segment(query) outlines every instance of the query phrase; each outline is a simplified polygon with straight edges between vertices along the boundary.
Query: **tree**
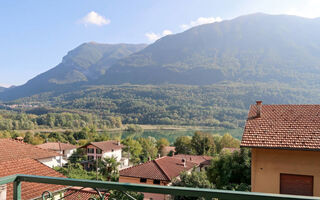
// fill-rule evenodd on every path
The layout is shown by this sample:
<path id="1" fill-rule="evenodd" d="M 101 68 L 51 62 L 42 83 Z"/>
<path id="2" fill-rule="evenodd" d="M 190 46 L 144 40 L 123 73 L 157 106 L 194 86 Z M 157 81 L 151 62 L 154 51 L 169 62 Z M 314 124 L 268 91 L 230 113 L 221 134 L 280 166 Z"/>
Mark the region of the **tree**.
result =
<path id="1" fill-rule="evenodd" d="M 24 137 L 24 142 L 27 143 L 32 144 L 34 136 L 33 137 L 33 133 L 32 133 L 28 131 L 28 133 L 27 131 Z"/>
<path id="2" fill-rule="evenodd" d="M 165 147 L 170 145 L 169 141 L 165 138 L 161 138 L 157 141 L 157 145 L 158 153 L 161 154 L 162 153 L 162 149 Z"/>
<path id="3" fill-rule="evenodd" d="M 191 146 L 196 155 L 213 155 L 215 152 L 215 144 L 214 139 L 212 135 L 207 133 L 203 133 L 198 131 L 194 133 L 194 134 L 191 141 Z"/>
<path id="4" fill-rule="evenodd" d="M 180 178 L 175 178 L 172 183 L 173 186 L 187 187 L 198 188 L 213 188 L 213 184 L 211 184 L 207 177 L 206 172 L 202 171 L 199 172 L 193 171 L 190 173 L 186 172 L 182 172 L 179 177 Z M 177 200 L 195 200 L 202 199 L 204 198 L 198 197 L 187 197 L 175 196 L 174 199 Z"/>
<path id="5" fill-rule="evenodd" d="M 226 134 L 224 134 L 220 141 L 221 149 L 226 148 L 239 148 L 240 146 L 240 141 L 234 138 L 228 133 Z"/>
<path id="6" fill-rule="evenodd" d="M 158 150 L 156 146 L 151 139 L 147 138 L 139 138 L 139 140 L 138 140 L 142 148 L 142 152 L 140 156 L 140 160 L 143 162 L 145 162 L 149 160 L 150 159 L 155 159 L 157 156 Z"/>
<path id="7" fill-rule="evenodd" d="M 213 184 L 219 189 L 229 189 L 248 190 L 248 192 L 250 188 L 251 166 L 251 152 L 247 149 L 241 149 L 241 151 L 235 151 L 232 153 L 227 152 L 225 153 L 220 153 L 220 155 L 212 160 L 211 165 L 207 170 L 207 174 L 209 181 Z"/>
<path id="8" fill-rule="evenodd" d="M 176 153 L 179 154 L 192 154 L 191 137 L 189 136 L 181 136 L 177 138 L 174 144 Z"/>
<path id="9" fill-rule="evenodd" d="M 122 143 L 125 145 L 124 151 L 129 153 L 130 157 L 130 161 L 135 164 L 141 163 L 140 162 L 140 157 L 139 157 L 142 151 L 142 147 L 138 141 L 134 140 L 130 137 L 129 137 L 122 141 Z"/>
<path id="10" fill-rule="evenodd" d="M 120 165 L 120 164 L 115 157 L 107 157 L 100 161 L 99 166 L 100 170 L 99 170 L 101 174 L 105 177 L 107 181 L 117 181 L 119 176 L 118 166 Z"/>

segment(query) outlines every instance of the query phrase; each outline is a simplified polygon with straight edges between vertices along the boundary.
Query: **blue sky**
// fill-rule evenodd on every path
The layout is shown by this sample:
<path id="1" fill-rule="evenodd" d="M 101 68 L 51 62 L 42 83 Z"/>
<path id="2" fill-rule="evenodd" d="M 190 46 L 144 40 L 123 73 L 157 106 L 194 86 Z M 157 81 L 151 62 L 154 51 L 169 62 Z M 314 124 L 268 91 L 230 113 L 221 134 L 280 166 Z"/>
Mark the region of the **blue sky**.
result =
<path id="1" fill-rule="evenodd" d="M 259 12 L 274 14 L 292 14 L 312 18 L 320 16 L 320 0 L 314 0 L 222 0 L 125 0 L 50 0 L 11 0 L 0 2 L 0 18 L 1 22 L 0 37 L 0 64 L 0 86 L 19 85 L 39 74 L 57 65 L 68 51 L 85 42 L 95 41 L 101 43 L 150 43 L 163 35 L 181 32 L 191 26 L 233 18 L 241 15 Z"/>

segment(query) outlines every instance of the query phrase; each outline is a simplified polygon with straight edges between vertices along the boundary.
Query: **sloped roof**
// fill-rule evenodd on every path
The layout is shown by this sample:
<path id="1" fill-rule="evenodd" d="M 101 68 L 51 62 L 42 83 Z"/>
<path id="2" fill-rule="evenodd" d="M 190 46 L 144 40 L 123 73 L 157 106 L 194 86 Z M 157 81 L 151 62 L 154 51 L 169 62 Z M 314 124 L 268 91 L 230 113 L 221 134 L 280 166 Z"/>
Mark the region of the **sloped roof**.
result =
<path id="1" fill-rule="evenodd" d="M 97 192 L 97 191 L 91 188 L 73 187 L 72 188 L 68 188 L 68 189 L 64 194 L 64 200 L 86 200 L 90 198 L 93 198 L 100 199 L 100 197 Z M 108 192 L 105 196 L 104 200 L 105 200 L 109 199 L 109 195 Z M 105 192 L 101 192 L 102 196 L 104 193 Z"/>
<path id="2" fill-rule="evenodd" d="M 205 165 L 210 164 L 210 162 L 212 159 L 212 157 L 210 156 L 194 155 L 180 154 L 174 155 L 175 158 L 185 159 L 187 161 L 195 163 L 198 165 Z"/>
<path id="3" fill-rule="evenodd" d="M 66 150 L 75 149 L 78 147 L 76 146 L 68 143 L 54 142 L 48 142 L 46 143 L 41 144 L 36 146 L 43 149 L 47 149 L 57 151 L 61 151 Z"/>
<path id="4" fill-rule="evenodd" d="M 130 177 L 143 178 L 156 180 L 169 181 L 178 176 L 181 172 L 189 170 L 198 164 L 196 164 L 192 162 L 188 162 L 187 160 L 185 168 L 181 158 L 169 157 L 165 156 L 145 163 L 128 168 L 124 169 L 120 171 L 120 176 Z"/>
<path id="5" fill-rule="evenodd" d="M 27 158 L 40 159 L 58 156 L 61 155 L 51 150 L 43 149 L 37 147 L 33 145 L 18 141 L 10 139 L 0 139 L 0 162 L 2 161 L 15 160 L 21 158 Z"/>
<path id="6" fill-rule="evenodd" d="M 320 105 L 261 105 L 261 117 L 257 117 L 258 105 L 251 105 L 245 127 L 241 143 L 241 147 L 252 147 L 271 148 L 290 149 L 313 150 L 320 150 Z"/>
<path id="7" fill-rule="evenodd" d="M 41 163 L 33 159 L 27 158 L 19 159 L 2 162 L 0 162 L 0 177 L 3 177 L 18 174 L 36 175 L 43 176 L 60 177 L 64 177 L 63 175 Z M 65 186 L 55 185 L 36 183 L 22 182 L 21 189 L 22 199 L 32 199 L 41 196 L 44 191 L 50 191 L 52 192 L 61 190 L 67 187 Z M 13 199 L 13 184 L 7 184 L 7 200 Z"/>
<path id="8" fill-rule="evenodd" d="M 118 141 L 114 140 L 109 140 L 109 141 L 93 142 L 90 143 L 82 147 L 85 147 L 91 144 L 92 145 L 93 145 L 105 152 L 109 152 L 113 150 L 116 150 L 124 148 L 122 144 L 118 145 Z"/>

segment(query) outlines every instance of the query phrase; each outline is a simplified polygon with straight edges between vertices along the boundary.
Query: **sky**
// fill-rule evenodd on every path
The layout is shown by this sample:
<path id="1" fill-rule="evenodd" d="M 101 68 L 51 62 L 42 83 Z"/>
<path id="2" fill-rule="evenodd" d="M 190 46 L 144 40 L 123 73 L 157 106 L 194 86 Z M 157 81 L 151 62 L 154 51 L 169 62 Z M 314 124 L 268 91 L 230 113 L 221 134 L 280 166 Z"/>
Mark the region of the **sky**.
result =
<path id="1" fill-rule="evenodd" d="M 261 12 L 271 14 L 288 14 L 311 18 L 320 17 L 320 0 L 217 0 L 98 0 L 26 0 L 22 1 L 16 0 L 0 1 L 0 19 L 1 23 L 0 34 L 0 86 L 21 85 L 35 76 L 48 70 L 60 63 L 64 55 L 84 42 L 115 43 L 151 43 L 163 36 L 181 32 L 191 27 L 206 23 L 211 23 L 234 18 L 243 15 Z"/>

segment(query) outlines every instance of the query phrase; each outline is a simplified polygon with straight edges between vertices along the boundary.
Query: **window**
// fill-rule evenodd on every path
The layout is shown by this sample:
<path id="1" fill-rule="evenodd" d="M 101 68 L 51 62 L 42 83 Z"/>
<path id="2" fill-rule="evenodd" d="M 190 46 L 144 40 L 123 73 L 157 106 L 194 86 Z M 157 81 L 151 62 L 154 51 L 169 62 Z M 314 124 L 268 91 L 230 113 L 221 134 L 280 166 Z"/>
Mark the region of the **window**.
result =
<path id="1" fill-rule="evenodd" d="M 94 156 L 88 156 L 88 161 L 90 161 L 94 160 Z"/>
<path id="2" fill-rule="evenodd" d="M 88 148 L 87 151 L 87 153 L 94 153 L 94 149 L 92 148 Z"/>
<path id="3" fill-rule="evenodd" d="M 101 160 L 101 156 L 97 156 L 97 159 L 100 160 Z"/>
<path id="4" fill-rule="evenodd" d="M 140 178 L 140 183 L 146 183 L 147 181 L 148 180 L 144 178 Z"/>
<path id="5" fill-rule="evenodd" d="M 157 184 L 160 185 L 160 180 L 153 180 L 153 184 Z"/>
<path id="6" fill-rule="evenodd" d="M 96 149 L 96 154 L 102 154 L 102 150 L 100 149 Z"/>
<path id="7" fill-rule="evenodd" d="M 112 149 L 111 152 L 114 152 L 114 149 Z"/>

